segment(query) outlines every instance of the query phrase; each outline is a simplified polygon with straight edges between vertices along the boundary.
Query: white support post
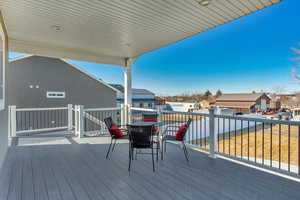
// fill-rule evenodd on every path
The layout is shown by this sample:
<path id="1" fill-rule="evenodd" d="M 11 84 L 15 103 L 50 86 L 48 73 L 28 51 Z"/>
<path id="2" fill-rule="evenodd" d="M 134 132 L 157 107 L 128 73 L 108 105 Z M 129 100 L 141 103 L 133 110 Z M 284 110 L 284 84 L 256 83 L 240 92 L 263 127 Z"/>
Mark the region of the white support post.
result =
<path id="1" fill-rule="evenodd" d="M 209 127 L 210 143 L 210 157 L 212 158 L 216 158 L 217 146 L 217 134 L 215 132 L 215 120 L 214 113 L 215 109 L 213 108 L 209 108 Z"/>
<path id="2" fill-rule="evenodd" d="M 73 128 L 73 105 L 72 104 L 68 104 L 68 131 L 71 131 Z"/>
<path id="3" fill-rule="evenodd" d="M 79 105 L 78 108 L 78 137 L 80 138 L 84 137 L 84 107 L 83 105 Z"/>
<path id="4" fill-rule="evenodd" d="M 132 64 L 134 63 L 135 59 L 127 58 L 125 60 L 124 74 L 124 117 L 124 123 L 127 124 L 131 123 L 131 115 L 132 97 Z"/>
<path id="5" fill-rule="evenodd" d="M 16 137 L 16 119 L 17 121 L 16 116 L 16 106 L 10 106 L 9 109 L 9 117 L 10 115 L 9 122 L 9 133 L 10 135 L 8 136 L 12 137 Z"/>

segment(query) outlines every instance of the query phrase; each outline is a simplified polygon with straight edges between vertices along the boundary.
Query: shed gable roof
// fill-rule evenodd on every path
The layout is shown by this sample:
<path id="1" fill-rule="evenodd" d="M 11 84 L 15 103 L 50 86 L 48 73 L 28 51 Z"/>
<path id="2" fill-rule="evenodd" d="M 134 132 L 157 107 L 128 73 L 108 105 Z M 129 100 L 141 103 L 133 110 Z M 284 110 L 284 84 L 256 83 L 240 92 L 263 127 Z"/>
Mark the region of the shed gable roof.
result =
<path id="1" fill-rule="evenodd" d="M 217 102 L 224 101 L 247 101 L 251 102 L 255 101 L 262 96 L 266 94 L 264 93 L 233 93 L 229 94 L 221 94 L 223 95 L 216 99 Z"/>
<path id="2" fill-rule="evenodd" d="M 135 94 L 143 94 L 154 95 L 154 93 L 146 89 L 142 89 L 132 88 L 132 93 Z M 118 90 L 119 92 L 124 93 L 124 89 L 123 85 L 119 84 L 108 84 Z"/>

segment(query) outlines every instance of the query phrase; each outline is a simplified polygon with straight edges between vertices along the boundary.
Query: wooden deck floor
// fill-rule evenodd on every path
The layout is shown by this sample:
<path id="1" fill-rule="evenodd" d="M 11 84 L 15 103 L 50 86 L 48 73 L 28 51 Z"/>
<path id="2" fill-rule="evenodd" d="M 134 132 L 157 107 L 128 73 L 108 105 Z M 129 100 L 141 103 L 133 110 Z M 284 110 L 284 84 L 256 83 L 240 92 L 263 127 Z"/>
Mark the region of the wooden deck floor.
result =
<path id="1" fill-rule="evenodd" d="M 165 161 L 158 161 L 156 173 L 152 173 L 151 157 L 147 155 L 139 155 L 138 160 L 134 161 L 131 173 L 127 172 L 128 162 L 128 144 L 118 144 L 110 160 L 105 160 L 107 145 L 94 142 L 79 144 L 74 140 L 69 144 L 33 145 L 10 147 L 0 175 L 0 200 L 64 200 L 89 200 L 100 199 L 127 200 L 158 199 L 171 200 L 178 199 L 182 200 L 203 199 L 235 199 L 239 200 L 246 199 L 273 199 L 300 199 L 300 183 L 286 179 L 221 159 L 211 159 L 207 155 L 191 150 L 190 166 L 186 164 L 183 154 L 178 146 L 170 144 Z"/>

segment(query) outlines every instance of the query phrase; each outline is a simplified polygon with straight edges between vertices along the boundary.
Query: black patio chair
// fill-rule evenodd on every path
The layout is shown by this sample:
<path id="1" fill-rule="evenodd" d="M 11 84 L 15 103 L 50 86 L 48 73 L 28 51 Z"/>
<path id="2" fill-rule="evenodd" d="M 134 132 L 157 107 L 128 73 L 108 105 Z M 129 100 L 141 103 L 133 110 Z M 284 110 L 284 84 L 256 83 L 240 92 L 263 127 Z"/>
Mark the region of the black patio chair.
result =
<path id="1" fill-rule="evenodd" d="M 117 141 L 117 140 L 124 139 L 129 139 L 129 137 L 127 133 L 127 126 L 124 126 L 116 125 L 113 120 L 111 117 L 108 117 L 104 119 L 105 125 L 106 125 L 111 137 L 111 142 L 108 149 L 106 156 L 106 159 L 108 159 L 110 152 L 113 152 L 115 148 Z M 122 131 L 123 135 L 121 137 L 117 137 L 113 131 L 111 129 L 113 125 L 115 125 Z"/>
<path id="2" fill-rule="evenodd" d="M 133 153 L 135 149 L 151 149 L 151 153 L 147 153 L 139 152 L 139 153 L 136 151 L 137 154 L 151 154 L 152 156 L 153 172 L 155 172 L 154 155 L 154 145 L 153 136 L 152 129 L 153 131 L 153 126 L 149 125 L 145 126 L 136 126 L 132 125 L 128 127 L 129 135 L 129 162 L 128 171 L 130 172 L 131 167 L 131 163 L 133 159 Z M 158 150 L 157 153 L 158 155 Z"/>
<path id="3" fill-rule="evenodd" d="M 184 124 L 187 128 L 185 130 L 182 134 L 182 139 L 180 140 L 176 140 L 176 134 L 178 130 L 182 125 L 173 125 L 167 126 L 165 130 L 162 135 L 162 143 L 161 158 L 163 161 L 163 155 L 166 150 L 167 144 L 166 146 L 167 141 L 172 141 L 181 142 L 183 149 L 184 155 L 186 159 L 187 162 L 189 162 L 189 156 L 188 151 L 186 147 L 185 140 L 186 133 L 192 121 L 192 119 L 188 119 L 188 121 Z"/>

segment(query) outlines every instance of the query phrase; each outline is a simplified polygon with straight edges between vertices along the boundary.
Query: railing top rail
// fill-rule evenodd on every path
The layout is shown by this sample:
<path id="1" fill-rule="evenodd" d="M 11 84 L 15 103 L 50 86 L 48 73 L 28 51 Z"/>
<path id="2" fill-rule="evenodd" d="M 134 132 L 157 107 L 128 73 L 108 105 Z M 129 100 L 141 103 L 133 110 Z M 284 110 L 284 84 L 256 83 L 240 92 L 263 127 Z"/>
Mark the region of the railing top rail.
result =
<path id="1" fill-rule="evenodd" d="M 57 107 L 53 108 L 17 108 L 16 111 L 42 111 L 57 110 L 66 110 L 69 108 L 67 107 Z"/>
<path id="2" fill-rule="evenodd" d="M 248 121 L 252 121 L 265 123 L 274 124 L 282 124 L 289 125 L 300 126 L 300 121 L 281 120 L 269 119 L 260 118 L 252 117 L 237 116 L 227 115 L 221 115 L 215 114 L 214 116 L 217 118 L 225 118 L 239 120 Z"/>
<path id="3" fill-rule="evenodd" d="M 154 112 L 159 112 L 159 110 L 153 109 L 139 108 L 135 107 L 131 107 L 131 110 L 137 111 L 141 111 Z"/>
<path id="4" fill-rule="evenodd" d="M 109 108 L 90 108 L 84 109 L 85 112 L 100 111 L 110 111 L 117 110 L 121 110 L 121 108 L 119 107 L 113 107 Z"/>

